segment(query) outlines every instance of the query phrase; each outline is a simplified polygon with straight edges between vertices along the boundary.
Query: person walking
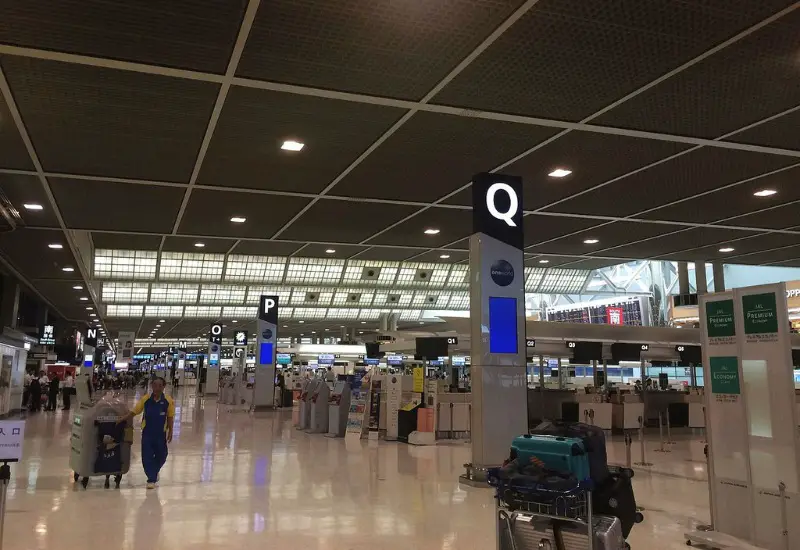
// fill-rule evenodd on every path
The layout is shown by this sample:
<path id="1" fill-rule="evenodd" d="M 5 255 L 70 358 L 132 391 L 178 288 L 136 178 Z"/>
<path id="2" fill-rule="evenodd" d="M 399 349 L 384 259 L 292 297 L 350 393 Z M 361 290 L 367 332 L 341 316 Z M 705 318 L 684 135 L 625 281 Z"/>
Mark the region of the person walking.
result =
<path id="1" fill-rule="evenodd" d="M 175 407 L 173 399 L 164 393 L 166 383 L 164 378 L 154 378 L 151 384 L 151 392 L 142 397 L 132 410 L 118 422 L 128 422 L 140 414 L 143 414 L 141 451 L 143 468 L 147 477 L 147 489 L 154 489 L 158 480 L 160 471 L 167 459 L 168 453 L 168 445 L 172 440 Z"/>
<path id="2" fill-rule="evenodd" d="M 62 410 L 66 411 L 70 410 L 71 404 L 71 395 L 74 390 L 75 386 L 74 378 L 71 374 L 67 374 L 65 378 L 62 390 L 62 396 L 63 406 Z"/>
<path id="3" fill-rule="evenodd" d="M 59 385 L 60 381 L 56 373 L 49 382 L 48 389 L 48 398 L 47 411 L 56 411 L 59 391 Z"/>

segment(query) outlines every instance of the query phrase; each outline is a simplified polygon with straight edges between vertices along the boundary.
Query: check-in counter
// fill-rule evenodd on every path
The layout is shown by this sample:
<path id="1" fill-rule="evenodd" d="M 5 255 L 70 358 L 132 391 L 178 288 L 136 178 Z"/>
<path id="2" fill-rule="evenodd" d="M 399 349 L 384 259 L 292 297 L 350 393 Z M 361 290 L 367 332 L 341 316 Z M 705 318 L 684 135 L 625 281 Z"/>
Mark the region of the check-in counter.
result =
<path id="1" fill-rule="evenodd" d="M 578 420 L 584 423 L 596 426 L 604 430 L 611 430 L 613 425 L 613 404 L 608 402 L 602 402 L 602 396 L 598 394 L 585 394 L 577 393 L 576 396 L 578 403 Z"/>
<path id="2" fill-rule="evenodd" d="M 622 395 L 617 395 L 613 397 L 613 418 L 612 422 L 614 430 L 631 430 L 638 429 L 640 425 L 640 421 L 644 416 L 644 405 L 639 394 L 624 394 Z"/>
<path id="3" fill-rule="evenodd" d="M 688 404 L 688 409 L 689 427 L 695 429 L 705 428 L 705 412 L 704 397 L 702 393 L 692 393 L 686 396 L 686 401 Z"/>
<path id="4" fill-rule="evenodd" d="M 575 390 L 545 389 L 536 388 L 534 389 L 528 389 L 528 421 L 529 427 L 533 427 L 538 424 L 541 420 L 548 419 L 556 419 L 577 420 L 580 415 L 580 411 L 577 404 Z M 575 411 L 565 415 L 565 408 L 569 410 Z"/>
<path id="5" fill-rule="evenodd" d="M 672 427 L 689 427 L 689 413 L 686 393 L 677 391 L 647 391 L 644 395 L 644 400 L 645 426 L 652 427 L 658 426 L 659 413 L 662 413 L 663 422 L 666 423 L 666 416 L 669 411 L 670 423 Z"/>

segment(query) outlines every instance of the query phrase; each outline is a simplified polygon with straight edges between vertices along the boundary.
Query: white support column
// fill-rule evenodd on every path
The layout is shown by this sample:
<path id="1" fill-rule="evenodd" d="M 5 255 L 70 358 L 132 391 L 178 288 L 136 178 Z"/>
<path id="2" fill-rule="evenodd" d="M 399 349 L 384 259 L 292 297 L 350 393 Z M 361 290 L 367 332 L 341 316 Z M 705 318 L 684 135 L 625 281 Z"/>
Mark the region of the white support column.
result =
<path id="1" fill-rule="evenodd" d="M 708 292 L 707 287 L 707 279 L 706 275 L 705 260 L 700 262 L 694 262 L 695 269 L 696 283 L 696 290 L 698 295 L 706 294 Z"/>
<path id="2" fill-rule="evenodd" d="M 712 265 L 714 281 L 714 292 L 722 292 L 726 290 L 725 284 L 724 271 L 724 265 L 720 262 L 713 262 Z"/>

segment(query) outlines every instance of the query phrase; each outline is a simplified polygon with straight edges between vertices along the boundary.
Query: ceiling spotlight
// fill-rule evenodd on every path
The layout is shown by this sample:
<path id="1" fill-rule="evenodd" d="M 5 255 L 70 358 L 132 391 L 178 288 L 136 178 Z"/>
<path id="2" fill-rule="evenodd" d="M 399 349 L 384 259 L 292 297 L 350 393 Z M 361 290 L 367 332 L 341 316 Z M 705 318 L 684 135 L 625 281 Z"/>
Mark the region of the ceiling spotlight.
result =
<path id="1" fill-rule="evenodd" d="M 306 321 L 302 320 L 299 320 L 298 323 L 300 324 L 302 324 Z"/>
<path id="2" fill-rule="evenodd" d="M 50 244 L 47 246 L 51 249 L 63 249 L 63 245 L 62 244 L 54 243 L 52 244 Z"/>
<path id="3" fill-rule="evenodd" d="M 158 324 L 157 323 L 156 328 L 160 328 L 161 326 L 162 325 Z"/>
<path id="4" fill-rule="evenodd" d="M 548 176 L 556 178 L 562 178 L 567 176 L 571 174 L 572 172 L 573 171 L 567 169 L 561 168 L 557 168 L 548 174 Z"/>
<path id="5" fill-rule="evenodd" d="M 435 235 L 440 233 L 440 231 L 439 229 L 431 228 L 427 228 L 429 229 L 425 229 L 424 232 L 427 235 Z"/>
<path id="6" fill-rule="evenodd" d="M 80 297 L 80 301 L 88 301 L 88 297 Z"/>
<path id="7" fill-rule="evenodd" d="M 301 151 L 304 147 L 304 143 L 293 140 L 287 140 L 282 143 L 281 149 L 283 150 L 295 152 Z"/>
<path id="8" fill-rule="evenodd" d="M 283 328 L 288 328 L 288 325 L 283 325 Z"/>
<path id="9" fill-rule="evenodd" d="M 366 321 L 361 321 L 361 324 L 366 324 Z"/>
<path id="10" fill-rule="evenodd" d="M 62 271 L 67 272 L 74 272 L 74 268 L 72 267 L 64 267 L 63 266 Z"/>
<path id="11" fill-rule="evenodd" d="M 726 253 L 727 253 L 731 252 L 735 250 L 733 247 L 724 247 L 719 249 L 719 252 Z"/>
<path id="12" fill-rule="evenodd" d="M 327 249 L 324 251 L 328 254 L 332 254 L 336 252 L 336 250 L 334 249 Z"/>
<path id="13" fill-rule="evenodd" d="M 243 223 L 247 220 L 245 219 L 247 218 L 239 216 L 235 216 L 230 218 L 230 221 L 234 223 Z"/>
<path id="14" fill-rule="evenodd" d="M 159 320 L 159 323 L 163 323 L 167 322 L 163 319 Z"/>
<path id="15" fill-rule="evenodd" d="M 88 315 L 91 317 L 95 317 L 97 316 L 96 313 L 92 313 Z"/>
<path id="16" fill-rule="evenodd" d="M 550 262 L 549 260 L 543 259 L 544 260 L 539 260 L 539 263 L 542 264 L 546 264 Z"/>
<path id="17" fill-rule="evenodd" d="M 764 189 L 754 193 L 754 196 L 761 197 L 766 197 L 774 195 L 778 192 L 777 191 L 773 189 Z"/>
<path id="18" fill-rule="evenodd" d="M 25 209 L 33 211 L 39 211 L 43 210 L 43 206 L 41 204 L 35 203 L 25 203 L 23 205 Z"/>
<path id="19" fill-rule="evenodd" d="M 74 288 L 73 289 L 77 290 L 81 290 L 84 288 L 80 285 L 76 285 L 72 287 Z"/>
<path id="20" fill-rule="evenodd" d="M 232 323 L 238 323 L 238 320 L 232 320 Z"/>
<path id="21" fill-rule="evenodd" d="M 585 244 L 592 245 L 590 244 L 595 244 L 599 243 L 599 239 L 593 238 L 589 238 L 591 239 L 586 239 L 582 242 Z"/>
<path id="22" fill-rule="evenodd" d="M 444 259 L 449 259 L 450 257 L 450 255 L 448 254 L 443 254 L 439 256 L 441 257 L 439 258 Z"/>
<path id="23" fill-rule="evenodd" d="M 88 311 L 90 311 L 94 309 L 91 307 L 88 307 L 84 308 Z"/>
<path id="24" fill-rule="evenodd" d="M 194 246 L 198 248 L 202 248 L 205 247 L 205 244 L 201 242 L 198 242 L 194 243 Z"/>

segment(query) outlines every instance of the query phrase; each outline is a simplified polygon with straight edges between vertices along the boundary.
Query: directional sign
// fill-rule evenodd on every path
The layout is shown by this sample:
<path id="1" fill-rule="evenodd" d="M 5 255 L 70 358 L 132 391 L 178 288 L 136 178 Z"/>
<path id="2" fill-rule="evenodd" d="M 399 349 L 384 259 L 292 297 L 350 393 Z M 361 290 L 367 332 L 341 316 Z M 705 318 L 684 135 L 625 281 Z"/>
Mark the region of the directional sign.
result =
<path id="1" fill-rule="evenodd" d="M 247 337 L 247 331 L 243 330 L 239 330 L 234 332 L 234 346 L 239 347 L 246 347 L 248 342 Z"/>
<path id="2" fill-rule="evenodd" d="M 447 337 L 447 341 L 448 345 L 458 345 L 458 338 L 456 337 Z"/>
<path id="3" fill-rule="evenodd" d="M 641 350 L 644 351 L 648 351 L 649 349 L 649 344 L 641 344 Z"/>
<path id="4" fill-rule="evenodd" d="M 88 328 L 87 331 L 86 336 L 84 339 L 84 344 L 88 346 L 97 347 L 97 328 Z"/>
<path id="5" fill-rule="evenodd" d="M 235 356 L 236 358 L 240 358 L 244 357 L 245 351 L 245 349 L 243 348 L 236 348 L 235 351 Z"/>
<path id="6" fill-rule="evenodd" d="M 535 347 L 536 343 L 535 339 L 526 339 L 526 348 L 533 348 Z"/>
<path id="7" fill-rule="evenodd" d="M 219 324 L 214 324 L 210 326 L 209 337 L 209 342 L 221 345 L 222 341 L 222 326 Z"/>
<path id="8" fill-rule="evenodd" d="M 566 344 L 567 348 L 569 348 L 574 349 L 576 346 L 576 342 L 574 341 L 567 341 Z"/>

